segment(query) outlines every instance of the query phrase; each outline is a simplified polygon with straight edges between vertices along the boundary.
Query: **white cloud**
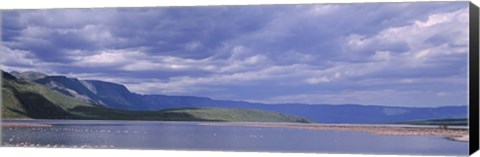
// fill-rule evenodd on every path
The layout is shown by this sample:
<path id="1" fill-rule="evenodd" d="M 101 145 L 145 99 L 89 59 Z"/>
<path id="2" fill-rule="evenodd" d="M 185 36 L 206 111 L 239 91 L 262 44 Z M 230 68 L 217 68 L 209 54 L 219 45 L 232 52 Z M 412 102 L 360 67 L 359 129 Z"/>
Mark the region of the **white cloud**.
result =
<path id="1" fill-rule="evenodd" d="M 378 61 L 388 61 L 392 59 L 392 56 L 390 51 L 377 51 L 372 57 L 373 60 Z"/>
<path id="2" fill-rule="evenodd" d="M 1 60 L 3 65 L 8 64 L 19 64 L 32 66 L 36 61 L 33 57 L 33 55 L 31 52 L 23 50 L 13 50 L 7 47 L 3 46 L 1 46 Z"/>
<path id="3" fill-rule="evenodd" d="M 465 9 L 457 11 L 448 13 L 443 13 L 430 15 L 426 21 L 421 21 L 419 20 L 415 21 L 415 26 L 422 28 L 435 26 L 436 25 L 448 22 L 452 22 L 453 21 L 463 23 L 468 23 L 468 10 Z"/>
<path id="4" fill-rule="evenodd" d="M 126 65 L 121 67 L 122 70 L 131 71 L 138 71 L 153 70 L 160 71 L 164 70 L 169 71 L 167 70 L 173 71 L 190 70 L 195 69 L 197 68 L 186 64 L 170 63 L 163 62 L 155 63 L 149 60 L 138 60 L 140 61 L 135 61 Z"/>
<path id="5" fill-rule="evenodd" d="M 128 51 L 110 50 L 106 50 L 91 55 L 83 56 L 75 56 L 69 57 L 77 62 L 74 63 L 74 64 L 81 67 L 96 67 L 111 66 L 115 66 L 123 64 L 127 64 L 135 61 L 131 59 L 135 59 L 143 56 L 143 54 L 137 51 Z"/>
<path id="6" fill-rule="evenodd" d="M 305 81 L 310 84 L 326 83 L 331 82 L 332 80 L 326 77 L 321 77 L 319 78 L 309 78 Z"/>
<path id="7" fill-rule="evenodd" d="M 171 56 L 149 56 L 146 54 L 142 54 L 141 57 L 138 57 L 130 63 L 123 66 L 120 69 L 128 71 L 143 71 L 147 70 L 162 71 L 192 71 L 197 70 L 211 72 L 217 71 L 219 67 L 216 64 L 217 61 L 212 60 L 209 58 L 197 60 L 193 59 L 187 59 L 179 57 Z"/>
<path id="8" fill-rule="evenodd" d="M 40 10 L 22 11 L 20 15 L 19 13 L 17 19 L 21 25 L 28 25 L 34 23 L 40 25 L 47 25 L 52 27 L 61 28 L 65 28 L 87 23 L 94 23 L 100 21 L 108 22 L 115 16 L 116 12 L 108 9 L 61 9 L 57 10 Z M 91 16 L 96 15 L 98 16 Z"/>
<path id="9" fill-rule="evenodd" d="M 125 38 L 113 35 L 107 27 L 97 24 L 88 24 L 81 27 L 63 28 L 49 27 L 45 26 L 31 25 L 27 25 L 25 29 L 20 30 L 20 35 L 15 37 L 15 40 L 6 42 L 8 46 L 22 47 L 26 47 L 36 45 L 44 47 L 58 46 L 54 48 L 71 48 L 67 51 L 76 51 L 72 48 L 77 48 L 75 44 L 88 44 L 88 47 L 85 48 L 94 47 L 108 47 L 111 45 L 119 45 L 128 44 L 129 40 Z M 71 43 L 62 43 L 65 42 L 77 42 L 74 44 Z"/>
<path id="10" fill-rule="evenodd" d="M 48 35 L 52 32 L 52 29 L 46 27 L 34 26 L 28 26 L 28 27 L 22 30 L 21 32 L 24 37 L 39 38 L 44 37 Z"/>
<path id="11" fill-rule="evenodd" d="M 348 42 L 347 42 L 350 46 L 355 47 L 362 47 L 367 41 L 365 36 L 360 35 L 356 34 L 353 34 L 347 37 Z"/>
<path id="12" fill-rule="evenodd" d="M 207 62 L 206 60 L 202 60 L 184 59 L 179 57 L 169 56 L 151 56 L 143 52 L 138 51 L 126 50 L 105 50 L 91 55 L 83 56 L 74 56 L 70 57 L 76 61 L 74 64 L 80 67 L 115 67 L 119 70 L 130 71 L 144 71 L 148 70 L 165 71 L 194 70 L 208 70 L 209 67 L 204 68 L 204 66 Z"/>
<path id="13" fill-rule="evenodd" d="M 326 15 L 340 8 L 340 5 L 328 4 L 324 4 L 320 5 L 316 5 L 309 11 L 316 16 L 321 16 Z"/>
<path id="14" fill-rule="evenodd" d="M 2 70 L 11 71 L 39 71 L 49 73 L 54 73 L 54 70 L 50 68 L 54 66 L 59 67 L 66 66 L 65 64 L 59 63 L 54 63 L 44 62 L 36 58 L 34 54 L 29 51 L 16 49 L 12 49 L 3 45 L 0 45 L 0 50 L 1 54 L 0 54 Z"/>
<path id="15" fill-rule="evenodd" d="M 412 24 L 403 26 L 386 28 L 371 36 L 365 36 L 357 34 L 352 34 L 344 38 L 348 44 L 345 54 L 345 59 L 354 56 L 361 59 L 365 55 L 369 55 L 373 61 L 382 61 L 382 64 L 377 63 L 376 66 L 367 67 L 356 65 L 355 66 L 366 68 L 374 68 L 378 70 L 371 70 L 371 72 L 385 71 L 386 72 L 398 70 L 400 68 L 404 70 L 410 69 L 414 70 L 420 67 L 430 67 L 432 71 L 439 71 L 438 64 L 446 64 L 454 62 L 437 62 L 448 57 L 451 58 L 458 57 L 457 61 L 466 59 L 466 54 L 468 51 L 468 23 L 465 19 L 468 14 L 468 9 L 462 9 L 453 12 L 441 13 L 430 15 L 427 21 L 421 21 L 417 20 Z M 393 52 L 381 46 L 388 46 L 394 43 L 405 43 L 409 47 L 408 51 L 402 52 Z M 364 54 L 356 54 L 350 52 L 361 52 Z"/>
<path id="16" fill-rule="evenodd" d="M 383 70 L 383 63 L 373 63 L 369 62 L 365 63 L 350 63 L 340 62 L 330 67 L 324 68 L 320 68 L 312 67 L 309 69 L 303 69 L 302 71 L 305 77 L 307 77 L 305 80 L 306 83 L 310 84 L 331 83 L 337 81 L 345 81 L 350 79 L 368 75 L 368 74 L 376 72 Z"/>
<path id="17" fill-rule="evenodd" d="M 105 50 L 96 52 L 90 55 L 83 55 L 84 51 L 71 51 L 72 54 L 77 54 L 69 57 L 75 61 L 73 65 L 80 67 L 113 67 L 118 70 L 135 72 L 142 71 L 198 71 L 198 70 L 214 74 L 231 73 L 229 74 L 245 71 L 262 69 L 266 67 L 270 64 L 270 60 L 266 56 L 253 53 L 247 52 L 245 47 L 241 46 L 237 46 L 232 49 L 232 54 L 229 59 L 217 59 L 213 57 L 202 59 L 190 59 L 174 56 L 150 55 L 144 52 L 137 50 Z"/>
<path id="18" fill-rule="evenodd" d="M 104 26 L 98 25 L 94 25 L 90 24 L 78 29 L 63 29 L 58 30 L 60 34 L 69 35 L 81 36 L 86 40 L 99 45 L 103 45 L 106 47 L 111 44 L 115 44 L 117 45 L 122 44 L 126 44 L 129 40 L 112 34 L 109 29 Z"/>
<path id="19" fill-rule="evenodd" d="M 218 68 L 218 72 L 227 73 L 232 73 L 244 71 L 258 70 L 259 69 L 268 67 L 271 61 L 265 56 L 263 55 L 255 55 L 253 56 L 244 56 L 244 58 L 239 57 L 237 56 L 233 57 L 226 61 L 222 61 L 223 66 L 219 67 Z"/>
<path id="20" fill-rule="evenodd" d="M 429 49 L 425 49 L 427 50 L 424 50 L 417 52 L 414 56 L 415 59 L 420 60 L 418 59 L 423 59 L 431 54 Z"/>
<path id="21" fill-rule="evenodd" d="M 253 81 L 270 80 L 269 83 L 281 83 L 285 84 L 292 83 L 297 83 L 298 79 L 292 80 L 289 82 L 283 82 L 287 79 L 293 77 L 298 77 L 304 75 L 300 69 L 304 69 L 305 65 L 292 65 L 288 66 L 275 66 L 262 69 L 255 71 L 251 71 L 232 73 L 223 73 L 213 74 L 208 76 L 202 77 L 193 77 L 187 76 L 173 77 L 167 80 L 160 80 L 147 82 L 143 82 L 138 84 L 132 84 L 128 86 L 137 91 L 142 92 L 162 91 L 163 93 L 174 94 L 183 94 L 195 92 L 197 90 L 214 90 L 216 85 L 217 86 L 245 85 L 249 84 Z M 284 71 L 289 71 L 292 73 L 287 73 Z"/>
<path id="22" fill-rule="evenodd" d="M 463 44 L 468 44 L 468 28 L 468 21 L 464 21 L 466 13 L 468 16 L 468 9 L 462 9 L 457 11 L 445 13 L 440 13 L 429 16 L 429 20 L 423 23 L 417 20 L 414 24 L 404 26 L 387 28 L 375 35 L 370 37 L 366 37 L 358 34 L 352 34 L 346 38 L 346 42 L 348 43 L 352 50 L 368 47 L 372 47 L 380 45 L 387 45 L 390 43 L 406 43 L 410 47 L 412 51 L 417 51 L 417 52 L 432 46 L 425 42 L 429 39 L 435 39 L 435 35 L 450 35 L 449 40 L 444 42 Z"/>

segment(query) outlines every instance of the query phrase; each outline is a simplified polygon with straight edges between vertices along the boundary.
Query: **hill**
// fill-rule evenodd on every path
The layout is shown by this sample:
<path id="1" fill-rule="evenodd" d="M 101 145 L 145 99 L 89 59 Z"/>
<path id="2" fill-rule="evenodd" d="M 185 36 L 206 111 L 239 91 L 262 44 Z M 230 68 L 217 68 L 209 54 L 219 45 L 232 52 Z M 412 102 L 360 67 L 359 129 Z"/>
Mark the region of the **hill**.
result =
<path id="1" fill-rule="evenodd" d="M 26 79 L 18 79 L 12 75 L 2 71 L 2 109 L 2 118 L 18 118 L 23 119 L 27 118 L 44 119 L 70 119 L 73 115 L 65 110 L 80 106 L 94 106 L 93 104 L 70 97 L 50 89 L 47 87 L 30 81 Z"/>
<path id="2" fill-rule="evenodd" d="M 46 86 L 36 83 L 26 79 L 18 79 L 14 76 L 8 73 L 2 71 L 2 118 L 11 119 L 92 119 L 115 120 L 155 120 L 178 121 L 214 121 L 249 122 L 295 122 L 308 123 L 313 121 L 299 117 L 285 115 L 277 113 L 248 109 L 202 108 L 171 109 L 155 111 L 132 111 L 112 109 L 106 108 L 102 106 L 93 104 L 83 99 L 77 99 L 51 89 Z M 102 92 L 102 88 L 97 89 Z"/>
<path id="3" fill-rule="evenodd" d="M 16 71 L 12 71 L 10 74 L 14 76 L 19 79 L 23 78 L 24 79 L 33 80 L 31 81 L 47 77 L 47 75 L 39 72 L 29 71 L 21 72 L 21 73 Z"/>
<path id="4" fill-rule="evenodd" d="M 156 111 L 130 111 L 91 107 L 78 107 L 69 111 L 77 115 L 77 119 L 89 119 L 112 120 L 149 120 L 172 121 L 212 121 L 235 122 L 280 122 L 303 123 L 314 123 L 314 121 L 299 117 L 270 112 L 248 109 L 236 109 L 214 108 L 186 108 L 168 109 Z"/>
<path id="5" fill-rule="evenodd" d="M 72 97 L 100 105 L 106 108 L 121 110 L 142 111 L 154 111 L 167 109 L 184 108 L 218 108 L 241 109 L 252 109 L 291 115 L 299 116 L 319 122 L 324 123 L 390 123 L 426 119 L 466 118 L 468 113 L 466 105 L 458 106 L 428 107 L 395 107 L 375 105 L 343 104 L 334 105 L 324 104 L 273 104 L 255 103 L 242 101 L 220 100 L 216 100 L 206 97 L 184 96 L 152 95 L 144 95 L 131 92 L 123 85 L 114 83 L 96 80 L 81 80 L 74 78 L 70 78 L 63 76 L 47 76 L 43 78 L 35 80 L 35 82 L 47 86 L 51 89 Z"/>
<path id="6" fill-rule="evenodd" d="M 93 81 L 83 80 L 79 80 L 75 78 L 70 78 L 63 76 L 50 76 L 35 80 L 36 83 L 42 84 L 47 86 L 52 89 L 62 93 L 69 96 L 84 100 L 110 108 L 121 109 L 136 109 L 135 105 L 144 104 L 141 99 L 138 99 L 138 95 L 130 92 L 127 88 L 122 85 L 107 82 L 92 80 Z"/>

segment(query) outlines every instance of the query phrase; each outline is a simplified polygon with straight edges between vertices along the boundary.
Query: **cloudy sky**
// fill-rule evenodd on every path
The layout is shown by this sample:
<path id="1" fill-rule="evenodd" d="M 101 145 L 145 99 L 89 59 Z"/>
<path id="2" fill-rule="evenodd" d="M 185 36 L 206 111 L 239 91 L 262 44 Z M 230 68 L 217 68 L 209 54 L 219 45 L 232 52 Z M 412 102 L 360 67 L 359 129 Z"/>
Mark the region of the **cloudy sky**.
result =
<path id="1" fill-rule="evenodd" d="M 398 3 L 291 5 L 237 6 L 137 8 L 33 10 L 2 11 L 2 37 L 1 54 L 2 70 L 37 71 L 52 75 L 58 74 L 85 79 L 96 79 L 124 84 L 133 92 L 145 94 L 157 94 L 207 96 L 216 99 L 243 100 L 258 102 L 277 103 L 340 104 L 346 103 L 399 106 L 438 106 L 467 104 L 468 9 L 468 2 L 431 2 L 427 3 Z"/>

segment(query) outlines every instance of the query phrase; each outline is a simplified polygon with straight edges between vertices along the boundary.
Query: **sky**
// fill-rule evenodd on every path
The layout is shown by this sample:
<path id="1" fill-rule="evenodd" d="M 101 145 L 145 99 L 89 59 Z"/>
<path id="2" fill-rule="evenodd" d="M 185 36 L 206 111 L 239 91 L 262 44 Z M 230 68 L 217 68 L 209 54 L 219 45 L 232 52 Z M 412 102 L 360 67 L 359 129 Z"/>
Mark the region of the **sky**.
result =
<path id="1" fill-rule="evenodd" d="M 422 2 L 418 3 L 383 3 L 292 5 L 226 6 L 134 8 L 59 9 L 41 10 L 10 10 L 1 12 L 2 26 L 1 60 L 2 68 L 7 71 L 37 71 L 52 75 L 62 75 L 88 80 L 102 80 L 122 84 L 135 93 L 148 94 L 203 96 L 217 99 L 272 103 L 349 104 L 431 107 L 451 105 L 467 105 L 468 14 L 468 2 Z"/>

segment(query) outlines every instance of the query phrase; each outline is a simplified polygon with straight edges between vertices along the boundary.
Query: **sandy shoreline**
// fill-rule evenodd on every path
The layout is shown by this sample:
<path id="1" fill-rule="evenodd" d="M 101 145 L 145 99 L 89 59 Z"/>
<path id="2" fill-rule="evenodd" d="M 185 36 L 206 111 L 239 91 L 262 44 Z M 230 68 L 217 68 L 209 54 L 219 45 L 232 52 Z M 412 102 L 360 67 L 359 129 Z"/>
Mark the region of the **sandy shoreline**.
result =
<path id="1" fill-rule="evenodd" d="M 47 124 L 43 124 L 27 123 L 16 123 L 6 122 L 2 122 L 1 124 L 0 122 L 0 126 L 3 127 L 50 127 L 53 125 Z"/>
<path id="2" fill-rule="evenodd" d="M 433 127 L 415 127 L 395 126 L 391 125 L 387 126 L 375 125 L 376 126 L 354 125 L 325 125 L 295 124 L 280 124 L 268 123 L 264 124 L 246 123 L 202 123 L 199 125 L 220 126 L 229 126 L 252 127 L 279 128 L 307 129 L 314 130 L 323 130 L 340 131 L 361 132 L 365 132 L 378 135 L 406 136 L 437 136 L 444 137 L 448 139 L 457 141 L 468 142 L 469 138 L 468 129 L 452 129 L 454 128 L 445 129 Z"/>

